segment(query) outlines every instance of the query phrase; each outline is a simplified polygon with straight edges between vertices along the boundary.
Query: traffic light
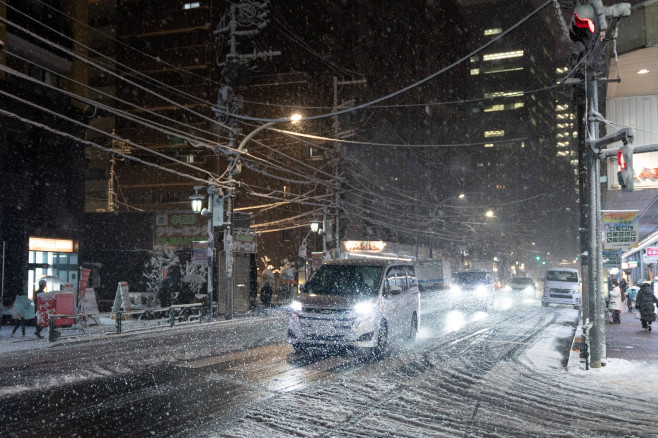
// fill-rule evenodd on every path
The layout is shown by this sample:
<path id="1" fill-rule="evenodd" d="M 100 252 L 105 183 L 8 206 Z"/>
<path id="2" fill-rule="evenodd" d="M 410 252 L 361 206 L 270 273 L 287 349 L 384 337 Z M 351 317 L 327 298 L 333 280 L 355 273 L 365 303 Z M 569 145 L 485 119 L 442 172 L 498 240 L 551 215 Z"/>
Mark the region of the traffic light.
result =
<path id="1" fill-rule="evenodd" d="M 617 162 L 619 166 L 619 170 L 617 173 L 618 182 L 623 192 L 632 192 L 634 189 L 633 155 L 633 145 L 626 137 L 623 141 L 623 146 L 618 151 L 616 155 L 617 157 Z"/>
<path id="2" fill-rule="evenodd" d="M 580 42 L 584 45 L 586 49 L 591 49 L 598 38 L 600 32 L 598 15 L 594 7 L 590 4 L 576 6 L 571 20 L 570 33 L 570 39 L 576 43 Z"/>
<path id="3" fill-rule="evenodd" d="M 541 256 L 537 255 L 536 258 L 537 261 L 541 260 Z"/>

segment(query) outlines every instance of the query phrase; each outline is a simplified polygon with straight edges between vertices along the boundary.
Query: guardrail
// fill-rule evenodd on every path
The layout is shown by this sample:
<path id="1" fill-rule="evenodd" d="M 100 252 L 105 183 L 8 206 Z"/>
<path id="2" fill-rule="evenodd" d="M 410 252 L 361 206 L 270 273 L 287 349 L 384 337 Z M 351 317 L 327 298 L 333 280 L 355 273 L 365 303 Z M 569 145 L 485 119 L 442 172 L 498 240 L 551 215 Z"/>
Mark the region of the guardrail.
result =
<path id="1" fill-rule="evenodd" d="M 159 323 L 165 321 L 169 327 L 173 327 L 176 325 L 181 325 L 195 323 L 201 323 L 203 319 L 204 308 L 200 302 L 194 304 L 176 305 L 165 308 L 149 309 L 134 311 L 119 311 L 111 314 L 115 321 L 113 333 L 118 334 L 124 333 L 128 331 L 137 331 L 154 327 L 155 326 L 163 326 Z M 92 315 L 82 314 L 72 315 L 56 314 L 54 315 L 49 315 L 48 328 L 48 336 L 49 342 L 53 342 L 60 338 L 62 330 L 81 330 L 84 334 L 88 329 L 89 325 L 84 323 L 93 320 L 96 326 L 102 326 L 99 315 Z M 74 319 L 74 327 L 59 328 L 55 326 L 55 321 L 61 318 Z M 128 321 L 136 322 L 127 331 L 124 322 Z M 137 329 L 132 328 L 137 325 Z M 136 318 L 135 319 L 135 315 L 140 315 Z"/>

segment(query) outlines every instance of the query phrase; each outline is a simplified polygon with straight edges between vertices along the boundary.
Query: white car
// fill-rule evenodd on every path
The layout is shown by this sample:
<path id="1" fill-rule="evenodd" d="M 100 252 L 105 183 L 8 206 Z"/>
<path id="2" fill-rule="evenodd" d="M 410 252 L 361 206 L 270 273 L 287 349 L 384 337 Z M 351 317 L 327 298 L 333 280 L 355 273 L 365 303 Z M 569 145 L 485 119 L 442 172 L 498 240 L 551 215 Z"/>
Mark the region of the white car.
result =
<path id="1" fill-rule="evenodd" d="M 302 287 L 298 296 L 291 304 L 291 314 L 289 323 L 287 340 L 298 353 L 312 347 L 342 346 L 364 349 L 379 358 L 387 349 L 389 339 L 394 338 L 414 339 L 418 330 L 420 313 L 420 296 L 413 265 L 400 262 L 369 260 L 340 260 L 323 264 L 308 282 Z"/>
<path id="2" fill-rule="evenodd" d="M 494 303 L 494 295 L 495 291 L 493 273 L 489 271 L 465 271 L 457 273 L 453 280 L 453 283 L 448 292 L 448 301 L 450 306 L 461 308 L 468 310 L 478 310 L 487 311 L 493 307 Z"/>
<path id="3" fill-rule="evenodd" d="M 536 288 L 535 284 L 532 278 L 526 277 L 514 277 L 507 286 L 502 289 L 507 292 L 511 292 L 517 295 L 531 298 L 535 298 Z"/>

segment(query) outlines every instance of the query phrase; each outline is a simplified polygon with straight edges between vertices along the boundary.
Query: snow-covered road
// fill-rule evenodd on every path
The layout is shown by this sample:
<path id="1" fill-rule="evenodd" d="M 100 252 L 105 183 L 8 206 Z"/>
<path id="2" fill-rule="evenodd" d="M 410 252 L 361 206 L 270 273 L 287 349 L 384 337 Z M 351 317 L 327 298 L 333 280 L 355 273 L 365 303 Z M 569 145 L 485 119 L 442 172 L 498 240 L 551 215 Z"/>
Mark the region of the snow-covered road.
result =
<path id="1" fill-rule="evenodd" d="M 566 308 L 542 308 L 535 302 L 520 303 L 498 298 L 496 308 L 488 313 L 443 309 L 440 299 L 425 295 L 419 338 L 412 344 L 395 344 L 389 356 L 377 361 L 345 353 L 295 355 L 284 341 L 287 321 L 283 312 L 262 318 L 236 320 L 134 336 L 127 336 L 6 355 L 0 365 L 0 436 L 228 436 L 232 437 L 435 436 L 656 436 L 654 408 L 658 389 L 654 379 L 639 385 L 615 384 L 615 375 L 565 370 L 565 364 L 577 317 L 576 311 Z"/>

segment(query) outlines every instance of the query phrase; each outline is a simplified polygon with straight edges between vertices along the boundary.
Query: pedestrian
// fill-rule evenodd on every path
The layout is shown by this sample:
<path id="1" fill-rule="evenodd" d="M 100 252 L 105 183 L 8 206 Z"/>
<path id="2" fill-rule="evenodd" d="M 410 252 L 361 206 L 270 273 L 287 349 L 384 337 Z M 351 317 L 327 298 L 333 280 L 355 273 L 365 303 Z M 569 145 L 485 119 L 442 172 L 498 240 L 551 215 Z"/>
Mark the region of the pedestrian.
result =
<path id="1" fill-rule="evenodd" d="M 25 321 L 31 319 L 35 317 L 34 309 L 31 300 L 27 297 L 23 295 L 17 295 L 15 299 L 14 304 L 12 310 L 12 315 L 15 322 L 15 326 L 11 334 L 12 338 L 14 336 L 19 327 L 21 328 L 22 336 L 25 336 Z"/>
<path id="2" fill-rule="evenodd" d="M 260 299 L 264 307 L 267 308 L 271 305 L 270 304 L 273 293 L 272 284 L 271 286 L 270 282 L 265 282 L 265 283 L 261 289 L 260 294 Z"/>
<path id="3" fill-rule="evenodd" d="M 642 327 L 646 330 L 651 331 L 651 323 L 656 320 L 656 314 L 654 308 L 654 304 L 658 304 L 658 299 L 654 296 L 651 283 L 647 281 L 642 284 L 636 298 L 636 308 L 640 311 Z"/>
<path id="4" fill-rule="evenodd" d="M 44 292 L 45 292 L 46 282 L 44 279 L 40 279 L 38 283 L 38 289 L 34 293 L 34 305 L 35 311 L 38 311 L 38 294 Z M 37 325 L 34 334 L 37 338 L 41 339 L 44 337 L 40 334 L 44 327 L 44 326 L 40 325 L 37 317 Z"/>
<path id="5" fill-rule="evenodd" d="M 611 282 L 612 289 L 610 290 L 609 297 L 610 297 L 609 302 L 608 308 L 611 313 L 612 317 L 612 323 L 620 324 L 620 317 L 622 306 L 621 292 L 620 288 L 616 279 L 612 279 Z"/>

